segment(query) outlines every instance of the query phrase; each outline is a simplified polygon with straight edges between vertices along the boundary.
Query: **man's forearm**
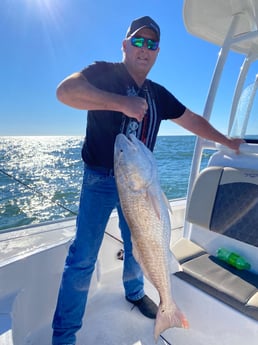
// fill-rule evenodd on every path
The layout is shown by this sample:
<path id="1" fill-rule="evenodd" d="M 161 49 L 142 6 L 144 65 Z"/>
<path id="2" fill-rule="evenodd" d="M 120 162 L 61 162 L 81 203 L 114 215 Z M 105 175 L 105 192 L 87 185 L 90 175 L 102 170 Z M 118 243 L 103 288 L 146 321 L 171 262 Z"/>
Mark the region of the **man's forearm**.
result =
<path id="1" fill-rule="evenodd" d="M 125 97 L 117 94 L 107 92 L 96 88 L 88 82 L 86 78 L 85 79 L 81 73 L 76 73 L 61 82 L 57 89 L 57 98 L 63 103 L 70 106 L 78 109 L 87 110 L 104 110 L 119 111 L 123 111 L 123 102 Z"/>
<path id="2" fill-rule="evenodd" d="M 74 108 L 84 110 L 104 110 L 121 112 L 130 117 L 136 118 L 139 122 L 142 120 L 148 108 L 147 102 L 144 98 L 136 96 L 130 96 L 117 94 L 105 91 L 97 88 L 87 81 L 87 79 L 80 73 L 75 73 L 60 83 L 57 89 L 57 98 L 63 103 Z"/>

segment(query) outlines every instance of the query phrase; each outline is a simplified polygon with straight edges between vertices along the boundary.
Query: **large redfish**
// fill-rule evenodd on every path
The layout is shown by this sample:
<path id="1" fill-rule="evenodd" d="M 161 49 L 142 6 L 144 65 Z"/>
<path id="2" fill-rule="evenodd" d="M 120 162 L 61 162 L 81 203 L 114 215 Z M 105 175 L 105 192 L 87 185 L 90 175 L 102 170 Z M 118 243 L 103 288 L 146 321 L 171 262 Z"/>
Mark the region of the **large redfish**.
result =
<path id="1" fill-rule="evenodd" d="M 179 327 L 188 328 L 188 321 L 173 301 L 170 280 L 170 261 L 172 258 L 172 254 L 169 248 L 170 236 L 171 230 L 168 203 L 161 189 L 158 177 L 156 162 L 153 154 L 146 146 L 133 135 L 128 138 L 124 134 L 119 134 L 116 138 L 114 150 L 114 164 L 115 176 L 121 204 L 123 212 L 131 232 L 133 247 L 133 254 L 141 266 L 145 275 L 155 287 L 158 290 L 160 301 L 155 323 L 154 337 L 156 342 L 161 332 L 171 327 Z"/>

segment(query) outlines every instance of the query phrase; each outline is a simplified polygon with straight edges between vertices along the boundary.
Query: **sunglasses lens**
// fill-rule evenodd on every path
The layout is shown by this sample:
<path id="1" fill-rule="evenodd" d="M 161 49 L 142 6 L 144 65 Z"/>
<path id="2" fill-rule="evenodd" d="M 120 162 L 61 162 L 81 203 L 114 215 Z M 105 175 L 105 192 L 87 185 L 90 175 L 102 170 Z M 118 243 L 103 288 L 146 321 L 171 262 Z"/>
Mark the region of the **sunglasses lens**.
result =
<path id="1" fill-rule="evenodd" d="M 132 45 L 136 47 L 140 47 L 139 48 L 143 47 L 144 43 L 144 40 L 146 39 L 142 38 L 132 37 L 131 40 Z"/>
<path id="2" fill-rule="evenodd" d="M 157 50 L 158 46 L 159 46 L 159 42 L 151 40 L 150 38 L 148 41 L 147 39 L 147 48 L 151 50 Z"/>
<path id="3" fill-rule="evenodd" d="M 141 48 L 143 47 L 145 42 L 146 42 L 148 50 L 153 50 L 153 51 L 157 50 L 158 46 L 159 46 L 159 42 L 151 39 L 146 39 L 142 37 L 132 37 L 131 40 L 131 44 L 135 47 Z"/>

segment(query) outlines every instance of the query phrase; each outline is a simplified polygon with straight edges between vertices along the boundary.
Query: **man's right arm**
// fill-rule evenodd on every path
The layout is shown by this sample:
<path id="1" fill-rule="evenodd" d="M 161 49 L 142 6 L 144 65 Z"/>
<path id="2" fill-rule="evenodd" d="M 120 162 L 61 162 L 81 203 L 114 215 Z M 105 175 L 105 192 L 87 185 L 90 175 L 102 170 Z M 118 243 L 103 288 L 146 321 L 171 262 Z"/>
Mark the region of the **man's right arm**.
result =
<path id="1" fill-rule="evenodd" d="M 58 100 L 67 105 L 77 109 L 88 110 L 104 110 L 121 112 L 130 117 L 136 118 L 139 121 L 141 121 L 147 109 L 147 104 L 145 98 L 130 96 L 125 96 L 104 91 L 95 87 L 84 77 L 82 73 L 76 72 L 65 79 L 58 85 L 56 93 Z"/>

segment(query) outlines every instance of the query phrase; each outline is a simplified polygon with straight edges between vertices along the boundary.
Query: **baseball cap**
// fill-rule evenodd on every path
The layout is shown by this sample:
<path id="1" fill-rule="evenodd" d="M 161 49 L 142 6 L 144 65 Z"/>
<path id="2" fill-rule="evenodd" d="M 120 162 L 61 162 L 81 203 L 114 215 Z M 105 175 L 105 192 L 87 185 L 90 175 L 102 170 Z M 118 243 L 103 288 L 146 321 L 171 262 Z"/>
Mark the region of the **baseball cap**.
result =
<path id="1" fill-rule="evenodd" d="M 157 36 L 158 42 L 160 39 L 160 29 L 158 25 L 153 19 L 148 16 L 143 16 L 145 17 L 136 18 L 138 19 L 133 20 L 127 31 L 126 36 L 127 38 L 134 35 L 140 30 L 143 28 L 148 28 L 154 31 Z"/>

